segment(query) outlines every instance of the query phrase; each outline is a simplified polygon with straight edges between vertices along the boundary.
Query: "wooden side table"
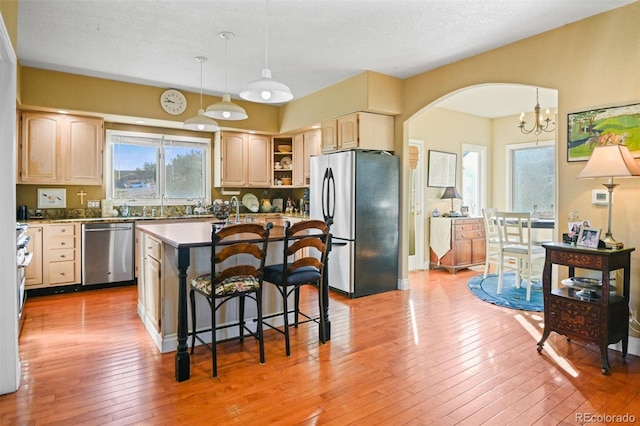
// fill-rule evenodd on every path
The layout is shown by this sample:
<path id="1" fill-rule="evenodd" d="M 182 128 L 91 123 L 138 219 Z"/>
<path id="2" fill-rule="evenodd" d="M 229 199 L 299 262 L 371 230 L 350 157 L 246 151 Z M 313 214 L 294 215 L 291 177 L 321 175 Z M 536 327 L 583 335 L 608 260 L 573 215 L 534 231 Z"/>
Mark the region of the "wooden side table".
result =
<path id="1" fill-rule="evenodd" d="M 628 346 L 629 297 L 630 287 L 630 253 L 636 249 L 632 247 L 615 250 L 584 248 L 562 243 L 547 243 L 542 245 L 546 250 L 546 256 L 542 279 L 543 287 L 545 324 L 543 335 L 537 346 L 538 353 L 542 351 L 543 346 L 551 331 L 573 338 L 598 344 L 600 349 L 602 362 L 602 374 L 609 374 L 608 345 L 622 341 L 622 358 L 626 357 Z M 575 267 L 586 269 L 602 271 L 602 288 L 598 298 L 580 297 L 576 289 L 564 287 L 555 290 L 551 288 L 553 264 L 567 266 L 569 270 L 569 277 L 575 277 Z M 610 271 L 623 270 L 622 294 L 610 294 Z"/>

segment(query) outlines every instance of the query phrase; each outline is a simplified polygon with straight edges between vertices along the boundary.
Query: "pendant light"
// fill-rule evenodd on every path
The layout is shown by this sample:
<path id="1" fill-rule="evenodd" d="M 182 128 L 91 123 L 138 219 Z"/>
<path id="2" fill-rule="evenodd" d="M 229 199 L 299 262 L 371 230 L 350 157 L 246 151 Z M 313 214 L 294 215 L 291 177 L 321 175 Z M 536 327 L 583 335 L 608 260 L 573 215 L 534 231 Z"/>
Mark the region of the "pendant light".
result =
<path id="1" fill-rule="evenodd" d="M 268 67 L 268 0 L 266 0 L 266 15 L 267 15 L 265 27 L 265 67 L 262 72 L 262 78 L 249 83 L 245 89 L 239 93 L 240 97 L 253 102 L 266 103 L 279 103 L 286 102 L 292 99 L 293 95 L 289 87 L 285 84 L 272 79 L 271 71 Z"/>
<path id="2" fill-rule="evenodd" d="M 248 118 L 246 111 L 241 107 L 231 102 L 228 90 L 228 74 L 227 55 L 228 41 L 235 36 L 232 32 L 220 32 L 219 36 L 225 39 L 225 93 L 221 101 L 208 107 L 205 113 L 206 116 L 213 118 L 227 120 L 242 120 Z"/>
<path id="3" fill-rule="evenodd" d="M 194 59 L 200 63 L 200 108 L 197 115 L 188 119 L 182 124 L 185 129 L 200 131 L 215 132 L 220 130 L 217 122 L 209 117 L 206 116 L 202 106 L 202 71 L 203 63 L 207 61 L 207 58 L 202 56 L 198 56 Z"/>

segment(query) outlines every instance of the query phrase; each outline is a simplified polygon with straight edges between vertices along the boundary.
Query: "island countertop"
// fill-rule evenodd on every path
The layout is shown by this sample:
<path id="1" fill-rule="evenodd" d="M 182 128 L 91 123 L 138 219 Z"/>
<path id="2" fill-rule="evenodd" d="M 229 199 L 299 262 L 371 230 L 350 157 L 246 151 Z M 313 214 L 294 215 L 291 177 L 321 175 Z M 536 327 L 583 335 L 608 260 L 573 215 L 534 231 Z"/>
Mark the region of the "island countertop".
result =
<path id="1" fill-rule="evenodd" d="M 200 221 L 196 222 L 179 222 L 165 223 L 159 222 L 138 224 L 136 228 L 156 238 L 174 248 L 202 247 L 211 245 L 211 238 L 212 224 L 219 222 L 211 221 Z M 284 225 L 281 220 L 270 220 L 274 225 L 270 232 L 269 240 L 280 240 L 284 238 Z"/>

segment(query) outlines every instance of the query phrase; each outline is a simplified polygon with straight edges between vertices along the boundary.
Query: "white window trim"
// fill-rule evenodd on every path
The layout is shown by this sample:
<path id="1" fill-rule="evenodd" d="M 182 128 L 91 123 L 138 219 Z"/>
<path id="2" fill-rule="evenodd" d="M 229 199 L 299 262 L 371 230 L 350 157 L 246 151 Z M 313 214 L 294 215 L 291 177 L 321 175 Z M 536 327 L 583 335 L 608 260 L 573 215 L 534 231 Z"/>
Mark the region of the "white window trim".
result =
<path id="1" fill-rule="evenodd" d="M 480 212 L 487 207 L 488 194 L 488 151 L 487 146 L 474 144 L 462 143 L 461 146 L 461 152 L 463 156 L 465 151 L 469 151 L 478 152 L 480 156 L 480 171 L 479 176 L 480 180 L 479 187 L 479 202 L 478 211 Z M 462 179 L 464 180 L 464 173 L 462 173 Z M 465 186 L 463 181 L 461 186 Z"/>
<path id="2" fill-rule="evenodd" d="M 212 174 L 211 151 L 211 139 L 207 138 L 169 135 L 159 133 L 145 132 L 139 132 L 115 130 L 106 130 L 105 176 L 106 198 L 112 200 L 115 206 L 126 204 L 132 206 L 160 206 L 161 204 L 168 205 L 178 205 L 193 204 L 196 200 L 189 198 L 175 198 L 169 199 L 162 203 L 160 198 L 130 199 L 125 200 L 121 199 L 112 199 L 113 193 L 111 174 L 113 162 L 112 153 L 112 136 L 140 137 L 161 139 L 163 142 L 165 138 L 175 142 L 188 142 L 191 144 L 200 144 L 204 146 L 205 150 L 205 186 L 204 190 L 205 194 L 204 203 L 211 204 L 211 178 Z M 164 179 L 164 166 L 159 171 L 160 175 L 160 179 Z"/>

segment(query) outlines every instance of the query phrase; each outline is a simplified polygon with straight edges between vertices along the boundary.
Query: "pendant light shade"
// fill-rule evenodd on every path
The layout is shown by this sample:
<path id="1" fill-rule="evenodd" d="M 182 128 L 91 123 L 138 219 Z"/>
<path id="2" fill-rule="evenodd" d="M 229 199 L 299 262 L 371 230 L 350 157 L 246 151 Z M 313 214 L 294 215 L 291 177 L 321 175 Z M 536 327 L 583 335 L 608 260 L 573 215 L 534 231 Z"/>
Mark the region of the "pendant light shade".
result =
<path id="1" fill-rule="evenodd" d="M 268 66 L 268 0 L 266 0 L 266 15 L 267 15 L 265 27 L 265 67 L 262 72 L 262 78 L 249 83 L 245 89 L 239 93 L 240 97 L 253 102 L 264 103 L 279 103 L 286 102 L 292 99 L 293 95 L 289 87 L 283 83 L 277 81 L 272 78 L 271 71 Z"/>
<path id="2" fill-rule="evenodd" d="M 225 93 L 221 101 L 208 107 L 205 113 L 205 115 L 212 118 L 228 120 L 242 120 L 248 118 L 246 111 L 241 107 L 231 102 L 230 94 L 228 92 L 228 77 L 227 54 L 227 50 L 228 40 L 234 37 L 234 34 L 230 32 L 222 32 L 218 35 L 225 39 Z"/>
<path id="3" fill-rule="evenodd" d="M 183 128 L 190 130 L 213 132 L 219 131 L 220 129 L 217 122 L 209 117 L 206 116 L 203 108 L 202 107 L 202 67 L 207 58 L 202 56 L 195 57 L 196 61 L 200 62 L 200 108 L 197 115 L 186 120 L 183 124 Z"/>

